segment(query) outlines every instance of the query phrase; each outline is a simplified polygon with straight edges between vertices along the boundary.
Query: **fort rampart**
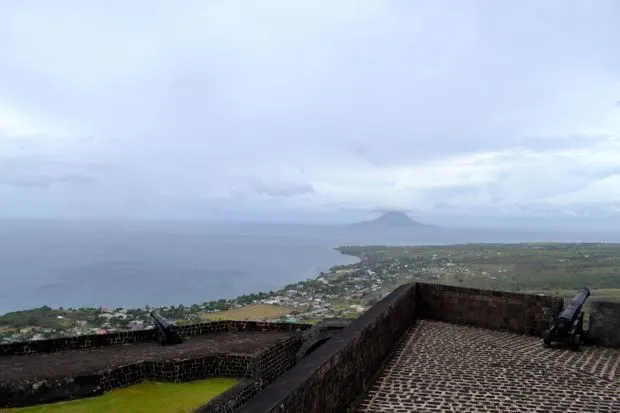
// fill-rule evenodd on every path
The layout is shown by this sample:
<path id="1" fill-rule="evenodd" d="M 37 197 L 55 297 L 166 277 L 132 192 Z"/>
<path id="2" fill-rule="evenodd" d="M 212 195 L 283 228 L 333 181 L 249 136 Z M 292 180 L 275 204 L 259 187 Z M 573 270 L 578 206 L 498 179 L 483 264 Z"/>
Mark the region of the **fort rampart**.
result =
<path id="1" fill-rule="evenodd" d="M 546 328 L 551 317 L 557 314 L 564 305 L 562 298 L 558 297 L 485 290 L 426 283 L 412 283 L 401 286 L 352 323 L 339 334 L 281 376 L 238 410 L 237 413 L 259 413 L 294 412 L 317 413 L 344 412 L 357 402 L 356 397 L 365 393 L 373 382 L 382 364 L 386 363 L 393 354 L 398 342 L 418 318 L 462 324 L 493 330 L 540 337 L 542 329 Z M 596 342 L 612 346 L 618 346 L 620 315 L 620 303 L 593 303 L 591 324 L 593 337 Z"/>
<path id="2" fill-rule="evenodd" d="M 590 313 L 588 337 L 592 342 L 605 346 L 611 347 L 620 348 L 620 302 L 606 301 L 599 301 L 593 300 L 590 305 Z"/>
<path id="3" fill-rule="evenodd" d="M 0 344 L 0 357 L 5 356 L 40 353 L 46 353 L 71 350 L 79 350 L 123 344 L 137 343 L 155 340 L 155 329 L 145 329 L 143 330 L 124 331 L 98 335 L 94 334 L 23 342 L 7 343 Z M 187 337 L 220 332 L 288 332 L 305 330 L 312 326 L 303 324 L 244 321 L 215 321 L 183 325 L 176 328 L 181 337 Z"/>
<path id="4" fill-rule="evenodd" d="M 202 413 L 233 413 L 293 412 L 316 413 L 343 412 L 358 402 L 358 397 L 366 393 L 417 319 L 426 319 L 530 336 L 539 336 L 550 320 L 565 305 L 561 297 L 493 291 L 425 283 L 411 283 L 402 285 L 344 328 L 331 334 L 328 340 L 297 362 L 295 356 L 302 344 L 302 332 L 311 326 L 294 324 L 224 321 L 178 327 L 182 337 L 198 337 L 228 333 L 223 336 L 249 334 L 245 338 L 269 332 L 288 335 L 252 351 L 240 352 L 214 352 L 202 357 L 159 357 L 158 350 L 152 350 L 156 359 L 142 360 L 77 376 L 68 376 L 51 380 L 25 381 L 0 384 L 0 407 L 40 403 L 48 401 L 88 396 L 146 379 L 169 381 L 185 381 L 217 376 L 242 377 L 241 383 L 198 409 Z M 11 357 L 105 348 L 126 343 L 138 348 L 155 339 L 151 330 L 0 345 L 0 356 Z M 588 337 L 591 344 L 620 348 L 620 302 L 592 301 Z M 198 341 L 195 348 L 201 351 Z"/>
<path id="5" fill-rule="evenodd" d="M 175 382 L 191 381 L 213 377 L 227 377 L 244 378 L 253 382 L 252 393 L 245 392 L 244 400 L 248 399 L 263 387 L 292 366 L 295 362 L 296 353 L 301 345 L 301 331 L 311 326 L 302 324 L 220 321 L 179 327 L 179 332 L 183 337 L 208 339 L 212 336 L 219 336 L 223 333 L 261 334 L 276 333 L 290 333 L 290 337 L 279 334 L 275 340 L 262 340 L 271 344 L 252 349 L 245 345 L 246 351 L 225 351 L 195 352 L 188 350 L 184 353 L 157 356 L 159 345 L 155 343 L 145 348 L 145 353 L 136 352 L 119 360 L 115 351 L 103 353 L 90 353 L 84 358 L 82 351 L 118 347 L 122 351 L 128 349 L 124 345 L 138 346 L 154 339 L 152 330 L 131 331 L 107 335 L 84 336 L 19 343 L 3 344 L 0 353 L 6 362 L 17 357 L 21 363 L 23 356 L 30 360 L 24 361 L 40 367 L 41 371 L 0 383 L 0 407 L 17 407 L 94 396 L 109 390 L 148 380 Z M 87 363 L 78 369 L 67 365 L 65 355 L 74 352 L 76 363 Z M 93 357 L 109 358 L 110 366 L 101 368 Z M 242 342 L 236 347 L 244 347 Z"/>

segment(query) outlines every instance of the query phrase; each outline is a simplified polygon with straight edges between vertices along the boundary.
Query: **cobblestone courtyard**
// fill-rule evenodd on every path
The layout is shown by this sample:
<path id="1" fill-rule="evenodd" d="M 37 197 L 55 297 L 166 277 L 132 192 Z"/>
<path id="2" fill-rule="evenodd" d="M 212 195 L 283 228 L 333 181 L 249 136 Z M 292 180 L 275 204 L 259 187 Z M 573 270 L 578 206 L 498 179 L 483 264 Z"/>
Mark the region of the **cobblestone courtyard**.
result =
<path id="1" fill-rule="evenodd" d="M 362 403 L 358 411 L 366 413 L 445 412 L 491 412 L 620 413 L 620 350 L 584 346 L 579 353 L 563 348 L 544 348 L 540 338 L 518 335 L 432 321 L 421 320 L 407 334 L 396 353 Z"/>

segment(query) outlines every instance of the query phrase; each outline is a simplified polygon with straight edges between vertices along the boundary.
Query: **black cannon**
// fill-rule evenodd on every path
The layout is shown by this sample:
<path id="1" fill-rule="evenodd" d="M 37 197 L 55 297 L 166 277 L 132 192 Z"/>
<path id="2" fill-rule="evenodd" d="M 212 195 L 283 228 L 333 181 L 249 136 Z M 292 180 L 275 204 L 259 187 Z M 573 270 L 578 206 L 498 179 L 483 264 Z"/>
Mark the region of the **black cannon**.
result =
<path id="1" fill-rule="evenodd" d="M 552 342 L 564 342 L 576 350 L 579 350 L 581 344 L 584 337 L 583 322 L 584 314 L 581 310 L 590 293 L 589 289 L 584 287 L 580 290 L 564 309 L 560 312 L 558 316 L 551 320 L 550 327 L 542 332 L 544 344 L 549 347 Z"/>
<path id="2" fill-rule="evenodd" d="M 158 311 L 154 310 L 149 314 L 155 320 L 156 335 L 157 339 L 161 345 L 181 344 L 183 340 L 176 331 L 174 323 L 173 323 L 161 315 L 160 315 Z"/>

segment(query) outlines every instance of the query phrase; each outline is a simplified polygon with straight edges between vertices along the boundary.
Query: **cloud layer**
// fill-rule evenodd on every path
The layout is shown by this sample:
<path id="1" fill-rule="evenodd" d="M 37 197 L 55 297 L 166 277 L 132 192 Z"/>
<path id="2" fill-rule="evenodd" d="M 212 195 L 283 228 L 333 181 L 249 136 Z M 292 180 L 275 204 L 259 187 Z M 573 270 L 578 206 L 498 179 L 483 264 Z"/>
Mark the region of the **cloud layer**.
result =
<path id="1" fill-rule="evenodd" d="M 620 29 L 620 5 L 615 0 L 579 1 L 416 1 L 359 0 L 298 2 L 280 0 L 211 2 L 107 2 L 99 4 L 60 0 L 50 4 L 25 0 L 4 6 L 0 21 L 0 215 L 7 216 L 215 216 L 225 210 L 247 215 L 328 214 L 351 210 L 399 209 L 421 214 L 562 215 L 606 216 L 620 212 Z"/>

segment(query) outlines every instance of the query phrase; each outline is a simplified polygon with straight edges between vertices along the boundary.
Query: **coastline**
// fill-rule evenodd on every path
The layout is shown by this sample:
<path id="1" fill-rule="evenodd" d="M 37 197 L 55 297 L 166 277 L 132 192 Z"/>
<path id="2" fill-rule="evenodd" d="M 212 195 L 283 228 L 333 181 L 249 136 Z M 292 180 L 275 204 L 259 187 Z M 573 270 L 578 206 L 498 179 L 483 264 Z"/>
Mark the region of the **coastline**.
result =
<path id="1" fill-rule="evenodd" d="M 36 233 L 23 235 L 16 244 L 0 252 L 0 262 L 4 266 L 0 279 L 5 287 L 0 293 L 0 314 L 48 306 L 55 308 L 106 307 L 140 308 L 146 305 L 157 307 L 182 304 L 186 306 L 218 299 L 233 299 L 241 295 L 278 289 L 285 285 L 309 278 L 314 278 L 322 271 L 327 272 L 332 266 L 353 263 L 357 260 L 339 253 L 327 240 L 309 240 L 292 243 L 281 237 L 241 237 L 230 235 L 223 242 L 212 234 L 197 230 L 188 234 L 163 234 L 157 231 L 126 234 L 117 230 L 91 241 L 86 230 L 68 237 L 61 245 L 52 241 L 62 235 L 59 229 L 41 228 Z"/>
<path id="2" fill-rule="evenodd" d="M 348 246 L 340 247 L 348 256 L 355 257 L 359 263 L 333 266 L 322 276 L 281 286 L 275 291 L 254 293 L 187 306 L 173 306 L 160 308 L 162 315 L 172 321 L 192 322 L 222 319 L 254 321 L 274 321 L 311 324 L 325 318 L 354 318 L 368 309 L 396 286 L 412 281 L 437 282 L 491 290 L 520 291 L 558 295 L 572 298 L 575 288 L 581 288 L 584 281 L 567 276 L 586 265 L 597 270 L 588 276 L 593 298 L 620 301 L 620 279 L 614 265 L 610 266 L 610 259 L 620 263 L 619 244 L 562 244 L 550 243 L 494 244 L 486 243 L 454 246 Z M 0 341 L 22 341 L 150 328 L 149 308 L 118 309 L 86 308 L 74 310 L 56 310 L 49 308 L 24 311 L 21 316 L 0 317 Z M 338 247 L 326 247 L 334 251 Z"/>
<path id="3" fill-rule="evenodd" d="M 214 299 L 208 302 L 180 305 L 107 308 L 103 307 L 91 307 L 69 308 L 44 306 L 10 312 L 0 315 L 0 343 L 25 341 L 93 334 L 106 334 L 122 331 L 139 330 L 152 328 L 153 323 L 149 312 L 157 307 L 163 316 L 176 323 L 203 321 L 213 321 L 239 314 L 240 310 L 244 315 L 241 320 L 298 322 L 296 314 L 309 312 L 301 322 L 313 323 L 321 319 L 333 310 L 335 303 L 314 301 L 314 289 L 325 282 L 320 273 L 332 275 L 341 269 L 354 267 L 362 261 L 357 256 L 340 252 L 336 247 L 326 247 L 331 251 L 352 258 L 350 263 L 331 265 L 326 272 L 313 270 L 312 276 L 286 285 L 280 285 L 277 290 L 266 292 L 255 292 L 234 297 Z M 357 306 L 355 310 L 348 310 L 349 317 L 364 311 L 366 307 Z M 346 301 L 347 297 L 343 296 L 335 301 Z M 291 290 L 296 292 L 291 295 Z"/>
<path id="4" fill-rule="evenodd" d="M 308 280 L 315 280 L 319 278 L 321 272 L 333 272 L 335 268 L 359 264 L 362 260 L 355 255 L 345 253 L 339 250 L 342 246 L 333 246 L 327 246 L 328 250 L 342 256 L 350 257 L 355 262 L 331 265 L 324 271 L 320 271 L 320 266 L 316 266 L 307 271 L 305 275 L 311 275 L 302 279 L 298 279 L 294 284 L 306 282 Z M 211 301 L 222 301 L 233 302 L 237 301 L 242 297 L 255 294 L 264 294 L 268 297 L 277 294 L 278 291 L 282 291 L 288 284 L 279 286 L 277 290 L 273 291 L 273 294 L 264 291 L 260 291 L 228 297 L 219 297 Z M 24 309 L 12 311 L 0 314 L 0 319 L 5 316 L 16 313 L 25 313 L 37 310 L 43 308 L 47 308 L 58 311 L 67 311 L 70 307 L 59 306 L 55 307 L 44 305 L 39 307 L 32 307 Z M 117 307 L 129 311 L 138 311 L 145 308 L 153 309 L 154 308 L 164 308 L 175 307 L 179 304 L 172 304 L 160 306 L 152 306 L 147 304 L 143 306 L 128 307 Z M 98 306 L 83 306 L 78 309 L 95 311 L 106 307 Z M 180 304 L 180 306 L 187 308 L 197 305 L 201 305 L 201 303 L 196 302 L 189 304 Z M 2 326 L 0 324 L 0 332 Z"/>

